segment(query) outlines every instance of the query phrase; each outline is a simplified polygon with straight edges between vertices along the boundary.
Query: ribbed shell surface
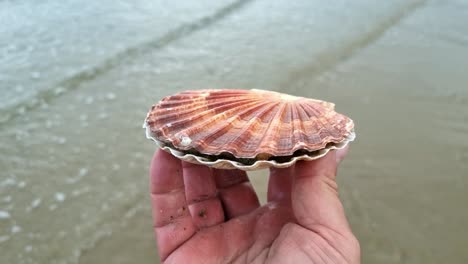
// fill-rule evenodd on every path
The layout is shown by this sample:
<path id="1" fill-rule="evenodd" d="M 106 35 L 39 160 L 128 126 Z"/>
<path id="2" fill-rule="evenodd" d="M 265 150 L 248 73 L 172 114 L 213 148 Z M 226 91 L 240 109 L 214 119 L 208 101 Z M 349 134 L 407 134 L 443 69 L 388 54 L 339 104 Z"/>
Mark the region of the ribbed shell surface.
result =
<path id="1" fill-rule="evenodd" d="M 324 148 L 331 143 L 340 143 L 349 140 L 350 136 L 354 135 L 353 130 L 354 125 L 351 119 L 334 111 L 334 104 L 328 102 L 261 90 L 196 90 L 182 92 L 175 95 L 166 97 L 157 104 L 152 106 L 145 121 L 145 125 L 152 138 L 163 143 L 169 143 L 179 150 L 195 150 L 202 154 L 211 155 L 218 155 L 224 153 L 230 153 L 237 158 L 257 158 L 262 155 L 281 156 L 291 156 L 298 150 L 316 151 Z"/>

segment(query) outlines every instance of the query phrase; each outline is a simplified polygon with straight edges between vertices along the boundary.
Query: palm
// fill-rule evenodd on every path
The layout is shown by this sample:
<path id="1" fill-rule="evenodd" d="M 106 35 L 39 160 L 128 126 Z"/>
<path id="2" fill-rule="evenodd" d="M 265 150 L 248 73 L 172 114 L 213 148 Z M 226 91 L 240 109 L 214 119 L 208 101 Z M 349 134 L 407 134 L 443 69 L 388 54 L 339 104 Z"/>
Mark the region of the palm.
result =
<path id="1" fill-rule="evenodd" d="M 334 177 L 337 159 L 329 154 L 319 162 L 303 162 L 292 168 L 271 171 L 268 189 L 268 203 L 260 207 L 257 197 L 244 172 L 231 170 L 212 170 L 206 167 L 181 162 L 165 152 L 158 151 L 153 160 L 151 172 L 153 212 L 155 229 L 161 259 L 167 263 L 355 263 L 359 261 L 359 250 L 358 245 L 347 224 L 342 207 L 337 195 Z"/>

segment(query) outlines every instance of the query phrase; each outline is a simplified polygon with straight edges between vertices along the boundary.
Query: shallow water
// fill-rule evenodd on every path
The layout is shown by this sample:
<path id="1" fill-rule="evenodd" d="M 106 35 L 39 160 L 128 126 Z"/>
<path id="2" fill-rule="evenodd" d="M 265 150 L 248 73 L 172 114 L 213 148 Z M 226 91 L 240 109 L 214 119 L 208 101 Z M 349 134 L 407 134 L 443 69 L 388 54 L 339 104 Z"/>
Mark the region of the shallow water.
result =
<path id="1" fill-rule="evenodd" d="M 145 139 L 141 124 L 148 107 L 163 96 L 189 88 L 236 87 L 269 89 L 334 101 L 338 110 L 351 116 L 356 122 L 358 137 L 340 171 L 339 180 L 342 198 L 352 226 L 362 245 L 364 263 L 467 263 L 468 212 L 463 203 L 468 200 L 468 139 L 468 75 L 468 1 L 334 1 L 332 5 L 318 1 L 195 1 L 191 5 L 140 0 L 131 2 L 51 1 L 0 1 L 0 148 L 0 263 L 154 263 L 156 258 L 149 208 L 147 180 L 148 163 L 155 146 Z M 265 191 L 265 172 L 259 171 L 251 177 L 260 193 Z"/>

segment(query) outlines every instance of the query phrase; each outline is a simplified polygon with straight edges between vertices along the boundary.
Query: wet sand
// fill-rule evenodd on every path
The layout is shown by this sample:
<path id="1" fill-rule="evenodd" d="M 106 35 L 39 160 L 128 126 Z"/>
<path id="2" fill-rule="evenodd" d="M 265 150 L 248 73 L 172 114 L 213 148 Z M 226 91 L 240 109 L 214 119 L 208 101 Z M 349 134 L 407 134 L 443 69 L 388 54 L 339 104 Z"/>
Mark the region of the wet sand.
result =
<path id="1" fill-rule="evenodd" d="M 466 250 L 468 211 L 463 209 L 468 197 L 466 172 L 468 168 L 468 76 L 466 72 L 468 65 L 468 4 L 463 1 L 398 1 L 376 4 L 371 1 L 340 2 L 331 5 L 310 1 L 292 3 L 264 1 L 245 1 L 226 9 L 215 5 L 203 15 L 173 26 L 169 30 L 142 44 L 127 43 L 128 48 L 96 63 L 94 71 L 59 81 L 65 91 L 39 100 L 37 104 L 18 111 L 0 125 L 0 210 L 9 214 L 0 220 L 0 258 L 2 263 L 155 263 L 157 256 L 152 232 L 149 205 L 147 169 L 155 145 L 145 139 L 141 124 L 149 106 L 164 96 L 185 89 L 223 87 L 268 89 L 333 101 L 339 110 L 355 119 L 358 137 L 339 172 L 340 192 L 352 227 L 361 242 L 363 263 L 467 263 L 468 257 Z M 264 200 L 266 185 L 266 171 L 251 173 L 251 179 Z"/>

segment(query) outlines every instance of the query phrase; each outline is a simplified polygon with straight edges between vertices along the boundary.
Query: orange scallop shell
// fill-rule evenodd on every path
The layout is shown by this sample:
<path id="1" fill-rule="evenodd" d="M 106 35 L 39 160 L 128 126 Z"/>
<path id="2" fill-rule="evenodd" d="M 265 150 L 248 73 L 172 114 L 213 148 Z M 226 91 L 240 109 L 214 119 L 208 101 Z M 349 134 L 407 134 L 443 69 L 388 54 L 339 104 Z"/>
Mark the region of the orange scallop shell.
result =
<path id="1" fill-rule="evenodd" d="M 218 168 L 251 170 L 269 167 L 286 167 L 301 159 L 310 160 L 324 156 L 331 149 L 342 148 L 355 138 L 353 120 L 334 111 L 334 104 L 324 101 L 300 97 L 265 90 L 196 90 L 182 92 L 165 98 L 151 108 L 144 123 L 147 132 L 147 137 L 153 139 L 164 149 L 184 160 Z M 249 160 L 250 164 L 244 164 L 242 160 Z M 280 161 L 274 157 L 286 157 Z"/>

